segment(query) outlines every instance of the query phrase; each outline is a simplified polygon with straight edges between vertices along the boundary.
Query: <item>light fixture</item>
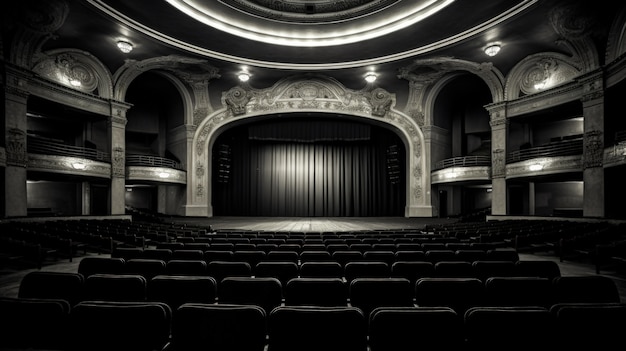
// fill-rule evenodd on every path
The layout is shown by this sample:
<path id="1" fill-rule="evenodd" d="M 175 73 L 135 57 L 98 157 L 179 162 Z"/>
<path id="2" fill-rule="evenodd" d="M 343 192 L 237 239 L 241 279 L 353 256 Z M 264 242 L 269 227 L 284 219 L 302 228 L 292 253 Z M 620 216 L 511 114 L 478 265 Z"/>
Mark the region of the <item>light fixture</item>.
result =
<path id="1" fill-rule="evenodd" d="M 541 164 L 532 164 L 529 166 L 529 170 L 534 171 L 538 171 L 543 169 L 543 165 Z"/>
<path id="2" fill-rule="evenodd" d="M 546 87 L 547 83 L 547 82 L 545 79 L 541 81 L 534 84 L 534 88 L 537 90 L 542 90 Z"/>
<path id="3" fill-rule="evenodd" d="M 250 78 L 250 74 L 246 72 L 241 72 L 239 73 L 238 74 L 238 78 L 241 82 L 245 82 L 249 80 Z"/>
<path id="4" fill-rule="evenodd" d="M 69 84 L 75 87 L 80 87 L 82 84 L 80 80 L 75 78 L 68 78 Z"/>
<path id="5" fill-rule="evenodd" d="M 366 74 L 364 78 L 368 83 L 372 83 L 377 80 L 377 76 L 374 72 L 370 72 Z"/>
<path id="6" fill-rule="evenodd" d="M 162 172 L 158 174 L 159 177 L 165 179 L 165 178 L 169 178 L 170 174 L 166 172 Z"/>
<path id="7" fill-rule="evenodd" d="M 71 164 L 74 169 L 80 170 L 84 170 L 86 168 L 86 164 L 80 162 L 76 162 Z"/>
<path id="8" fill-rule="evenodd" d="M 129 53 L 130 52 L 133 50 L 133 44 L 129 42 L 121 40 L 117 42 L 117 46 L 121 52 L 125 53 Z"/>
<path id="9" fill-rule="evenodd" d="M 497 43 L 490 43 L 492 44 L 488 44 L 484 49 L 485 54 L 492 57 L 498 54 L 501 49 L 501 44 Z"/>

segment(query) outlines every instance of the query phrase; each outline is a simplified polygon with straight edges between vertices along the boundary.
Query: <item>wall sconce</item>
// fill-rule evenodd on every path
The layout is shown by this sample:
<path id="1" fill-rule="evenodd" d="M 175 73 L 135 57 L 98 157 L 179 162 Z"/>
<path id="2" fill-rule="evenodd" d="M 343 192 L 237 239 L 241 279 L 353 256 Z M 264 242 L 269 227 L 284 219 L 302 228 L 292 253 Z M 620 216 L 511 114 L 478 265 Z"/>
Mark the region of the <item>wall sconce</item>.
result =
<path id="1" fill-rule="evenodd" d="M 497 43 L 489 43 L 484 49 L 485 54 L 492 57 L 498 54 L 501 49 L 501 44 Z"/>
<path id="2" fill-rule="evenodd" d="M 250 74 L 246 72 L 239 72 L 237 76 L 240 81 L 243 82 L 247 82 L 250 78 Z"/>
<path id="3" fill-rule="evenodd" d="M 120 41 L 117 42 L 117 46 L 120 51 L 124 53 L 128 53 L 132 51 L 133 49 L 133 44 L 129 42 L 120 40 Z"/>
<path id="4" fill-rule="evenodd" d="M 366 82 L 371 83 L 375 82 L 377 78 L 377 74 L 374 73 L 374 72 L 370 72 L 366 74 L 364 78 Z"/>
<path id="5" fill-rule="evenodd" d="M 166 172 L 162 172 L 158 174 L 159 177 L 164 179 L 169 178 L 170 174 Z"/>
<path id="6" fill-rule="evenodd" d="M 86 168 L 86 164 L 78 162 L 74 163 L 72 163 L 72 167 L 75 169 L 80 170 L 84 170 Z"/>
<path id="7" fill-rule="evenodd" d="M 543 165 L 541 164 L 533 164 L 529 166 L 529 170 L 534 171 L 539 171 L 543 169 Z"/>

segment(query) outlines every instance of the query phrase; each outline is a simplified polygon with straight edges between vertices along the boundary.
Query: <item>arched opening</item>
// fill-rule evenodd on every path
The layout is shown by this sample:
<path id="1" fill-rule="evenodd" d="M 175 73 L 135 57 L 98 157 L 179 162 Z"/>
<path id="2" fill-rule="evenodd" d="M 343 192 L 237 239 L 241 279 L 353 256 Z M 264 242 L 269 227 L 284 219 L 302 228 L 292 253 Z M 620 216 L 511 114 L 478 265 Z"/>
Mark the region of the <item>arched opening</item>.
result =
<path id="1" fill-rule="evenodd" d="M 216 138 L 212 151 L 212 203 L 215 216 L 403 216 L 406 203 L 405 147 L 399 136 L 387 128 L 357 120 L 348 116 L 338 116 L 321 113 L 291 113 L 275 118 L 267 118 L 239 125 L 224 132 Z"/>

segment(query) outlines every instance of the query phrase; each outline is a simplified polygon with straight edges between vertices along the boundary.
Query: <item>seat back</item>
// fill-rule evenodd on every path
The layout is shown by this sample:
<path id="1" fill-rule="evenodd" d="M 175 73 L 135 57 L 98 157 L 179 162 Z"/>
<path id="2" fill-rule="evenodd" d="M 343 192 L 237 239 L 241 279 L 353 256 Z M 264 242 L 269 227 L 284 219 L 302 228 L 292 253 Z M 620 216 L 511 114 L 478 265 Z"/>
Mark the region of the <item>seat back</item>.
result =
<path id="1" fill-rule="evenodd" d="M 367 322 L 362 311 L 355 307 L 324 307 L 302 306 L 280 306 L 272 310 L 268 318 L 268 350 L 275 351 L 317 351 L 321 350 L 330 351 L 367 351 Z"/>
<path id="2" fill-rule="evenodd" d="M 412 287 L 418 279 L 425 277 L 434 277 L 434 263 L 427 261 L 396 261 L 391 267 L 391 277 L 402 278 L 408 279 L 411 283 Z"/>
<path id="3" fill-rule="evenodd" d="M 252 271 L 251 266 L 247 262 L 239 261 L 210 261 L 207 266 L 207 272 L 206 274 L 214 278 L 218 284 L 222 281 L 221 280 L 227 277 L 252 277 Z"/>
<path id="4" fill-rule="evenodd" d="M 125 302 L 83 301 L 73 307 L 70 313 L 70 321 L 72 336 L 69 340 L 70 344 L 70 350 L 79 350 L 108 351 L 112 350 L 133 351 L 150 351 L 163 349 L 169 340 L 172 315 L 170 309 L 167 304 L 156 302 Z"/>
<path id="5" fill-rule="evenodd" d="M 202 260 L 172 259 L 166 263 L 166 267 L 165 274 L 172 275 L 185 275 L 200 276 L 207 275 L 207 265 L 206 261 Z"/>
<path id="6" fill-rule="evenodd" d="M 411 344 L 414 349 L 433 350 L 455 350 L 463 349 L 464 338 L 462 317 L 457 314 L 453 309 L 445 307 L 378 307 L 371 312 L 369 318 L 369 345 L 371 351 L 387 351 L 406 350 Z"/>
<path id="7" fill-rule="evenodd" d="M 435 307 L 440 306 L 452 308 L 459 316 L 462 316 L 469 307 L 481 306 L 485 304 L 485 294 L 484 283 L 477 278 L 445 278 L 429 277 L 418 279 L 415 285 L 415 302 L 417 306 L 424 307 Z"/>
<path id="8" fill-rule="evenodd" d="M 520 306 L 497 307 L 493 306 L 483 306 L 469 308 L 464 315 L 464 327 L 466 335 L 466 345 L 471 350 L 512 350 L 521 351 L 538 347 L 550 349 L 554 346 L 555 330 L 555 319 L 548 309 L 540 307 Z"/>
<path id="9" fill-rule="evenodd" d="M 66 299 L 38 298 L 0 297 L 0 339 L 0 349 L 28 350 L 33 349 L 63 349 L 67 346 L 66 342 L 73 332 L 69 331 L 69 315 L 71 307 Z"/>
<path id="10" fill-rule="evenodd" d="M 547 308 L 554 303 L 554 296 L 551 282 L 548 278 L 532 277 L 489 277 L 485 282 L 485 293 L 486 303 L 493 306 L 541 306 Z"/>
<path id="11" fill-rule="evenodd" d="M 89 276 L 85 279 L 84 288 L 83 300 L 121 301 L 145 301 L 147 293 L 147 281 L 142 275 L 120 274 L 94 274 Z"/>
<path id="12" fill-rule="evenodd" d="M 299 276 L 307 278 L 315 277 L 334 278 L 339 278 L 343 277 L 343 268 L 340 263 L 332 261 L 308 261 L 301 263 L 299 270 Z"/>
<path id="13" fill-rule="evenodd" d="M 560 349 L 569 350 L 579 349 L 600 350 L 607 350 L 615 348 L 616 345 L 626 345 L 626 337 L 624 333 L 626 329 L 626 304 L 618 303 L 558 303 L 552 306 L 550 310 L 556 318 L 557 331 L 557 345 Z"/>
<path id="14" fill-rule="evenodd" d="M 306 278 L 298 277 L 288 281 L 284 288 L 284 301 L 285 305 L 294 306 L 347 306 L 348 302 L 348 287 L 345 281 L 340 278 Z"/>
<path id="15" fill-rule="evenodd" d="M 399 249 L 395 253 L 395 262 L 406 261 L 415 261 L 422 262 L 427 261 L 424 251 L 420 249 L 413 250 L 405 249 Z M 418 245 L 420 244 L 415 244 Z"/>
<path id="16" fill-rule="evenodd" d="M 88 256 L 80 260 L 78 267 L 78 273 L 82 274 L 84 278 L 86 278 L 93 274 L 98 274 L 102 273 L 107 274 L 119 274 L 123 272 L 125 261 L 123 258 L 100 257 L 94 256 Z"/>
<path id="17" fill-rule="evenodd" d="M 313 262 L 334 262 L 331 253 L 325 250 L 304 250 L 300 252 L 299 257 L 300 263 Z"/>
<path id="18" fill-rule="evenodd" d="M 261 250 L 240 250 L 235 252 L 234 250 L 232 260 L 233 261 L 247 262 L 251 267 L 255 267 L 257 263 L 261 262 L 261 261 L 265 260 L 267 254 Z"/>
<path id="19" fill-rule="evenodd" d="M 363 259 L 367 261 L 374 261 L 385 262 L 390 266 L 396 261 L 395 251 L 387 250 L 368 250 L 363 253 Z M 382 244 L 377 244 L 380 245 Z"/>
<path id="20" fill-rule="evenodd" d="M 553 286 L 555 303 L 608 303 L 619 303 L 621 300 L 617 286 L 614 280 L 606 276 L 598 275 L 571 275 L 556 277 L 552 280 Z"/>
<path id="21" fill-rule="evenodd" d="M 208 276 L 170 275 L 158 275 L 148 281 L 147 292 L 147 300 L 166 303 L 173 311 L 184 303 L 215 303 L 217 295 L 217 284 L 214 278 Z"/>
<path id="22" fill-rule="evenodd" d="M 266 313 L 260 306 L 244 305 L 187 303 L 182 305 L 173 312 L 171 350 L 236 350 L 263 351 L 266 344 Z"/>
<path id="23" fill-rule="evenodd" d="M 299 272 L 299 268 L 297 263 L 289 261 L 263 261 L 258 263 L 255 267 L 253 272 L 255 277 L 273 277 L 278 279 L 283 287 L 284 288 L 289 280 L 298 277 Z"/>
<path id="24" fill-rule="evenodd" d="M 486 260 L 501 261 L 510 261 L 515 262 L 519 261 L 519 254 L 515 248 L 504 247 L 506 248 L 498 248 L 490 249 L 486 250 L 486 254 L 485 258 Z"/>
<path id="25" fill-rule="evenodd" d="M 550 260 L 520 260 L 515 263 L 516 276 L 531 276 L 542 277 L 550 279 L 561 276 L 560 268 L 557 262 Z"/>
<path id="26" fill-rule="evenodd" d="M 162 260 L 154 259 L 136 258 L 127 260 L 124 269 L 124 274 L 136 274 L 144 276 L 148 282 L 153 277 L 157 275 L 164 274 L 166 267 L 166 262 Z"/>
<path id="27" fill-rule="evenodd" d="M 82 299 L 84 284 L 84 278 L 81 273 L 65 272 L 39 271 L 32 271 L 24 275 L 20 283 L 18 293 L 18 297 L 23 298 L 40 298 L 61 299 L 67 301 L 72 306 L 77 303 Z"/>
<path id="28" fill-rule="evenodd" d="M 344 278 L 349 282 L 356 278 L 386 278 L 391 276 L 391 271 L 390 267 L 386 262 L 368 261 L 357 261 L 353 262 L 348 262 L 344 267 Z"/>
<path id="29" fill-rule="evenodd" d="M 483 260 L 479 260 L 472 263 L 473 275 L 478 278 L 485 282 L 487 278 L 494 277 L 509 277 L 516 276 L 517 271 L 516 270 L 515 262 L 509 261 Z"/>
<path id="30" fill-rule="evenodd" d="M 156 259 L 161 260 L 167 263 L 171 258 L 172 256 L 172 250 L 168 249 L 148 248 L 147 248 L 143 250 L 142 258 L 149 259 Z"/>
<path id="31" fill-rule="evenodd" d="M 348 262 L 357 261 L 363 261 L 363 253 L 360 251 L 346 249 L 344 250 L 339 250 L 332 252 L 332 256 L 334 260 L 339 263 L 344 267 Z"/>
<path id="32" fill-rule="evenodd" d="M 464 261 L 437 261 L 434 265 L 434 277 L 474 277 L 474 271 L 472 267 L 472 263 Z"/>
<path id="33" fill-rule="evenodd" d="M 366 317 L 369 317 L 370 312 L 377 307 L 404 306 L 414 306 L 413 301 L 414 291 L 409 280 L 404 278 L 354 278 L 349 285 L 349 293 L 350 305 L 361 309 Z"/>
<path id="34" fill-rule="evenodd" d="M 231 277 L 224 277 L 218 284 L 218 304 L 237 304 L 256 305 L 262 307 L 267 314 L 274 308 L 281 305 L 283 296 L 281 283 L 277 278 L 267 277 Z"/>
<path id="35" fill-rule="evenodd" d="M 203 260 L 208 263 L 212 261 L 232 261 L 233 259 L 234 253 L 233 251 L 221 250 L 214 250 L 210 249 L 204 251 Z"/>

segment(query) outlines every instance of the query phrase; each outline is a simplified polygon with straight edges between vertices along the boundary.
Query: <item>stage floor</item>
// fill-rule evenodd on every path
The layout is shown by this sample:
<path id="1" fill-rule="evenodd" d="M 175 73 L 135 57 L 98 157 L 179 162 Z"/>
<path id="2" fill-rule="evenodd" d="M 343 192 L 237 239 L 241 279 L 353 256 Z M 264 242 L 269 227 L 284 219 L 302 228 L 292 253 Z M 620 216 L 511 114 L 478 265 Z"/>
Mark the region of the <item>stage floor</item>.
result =
<path id="1" fill-rule="evenodd" d="M 427 225 L 454 223 L 458 219 L 436 218 L 374 217 L 255 217 L 220 216 L 204 218 L 176 218 L 171 220 L 177 223 L 186 223 L 192 225 L 210 226 L 216 230 L 239 230 L 262 231 L 284 231 L 307 232 L 339 232 L 369 230 L 410 229 L 422 229 Z"/>

